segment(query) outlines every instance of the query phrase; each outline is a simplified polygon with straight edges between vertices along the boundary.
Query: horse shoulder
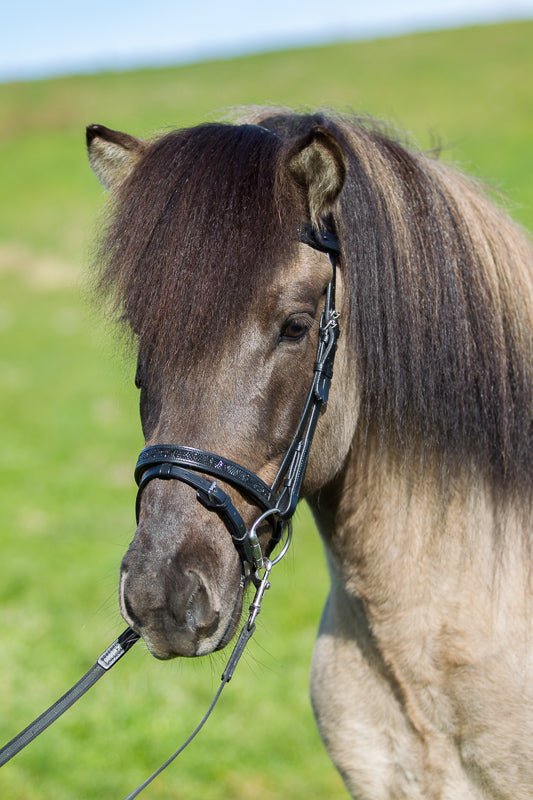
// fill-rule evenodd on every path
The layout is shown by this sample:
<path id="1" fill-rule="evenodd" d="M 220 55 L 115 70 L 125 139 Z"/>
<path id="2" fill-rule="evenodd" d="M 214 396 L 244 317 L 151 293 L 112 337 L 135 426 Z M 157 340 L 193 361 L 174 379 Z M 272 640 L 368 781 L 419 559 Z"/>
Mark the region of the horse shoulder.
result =
<path id="1" fill-rule="evenodd" d="M 481 491 L 465 505 L 451 503 L 445 514 L 423 494 L 407 499 L 398 486 L 370 486 L 367 472 L 360 482 L 351 475 L 346 481 L 359 496 L 348 501 L 345 489 L 334 520 L 322 517 L 322 528 L 330 558 L 332 581 L 315 651 L 310 692 L 323 739 L 352 794 L 387 800 L 398 797 L 474 800 L 492 798 L 529 799 L 533 785 L 533 692 L 531 678 L 531 576 L 516 531 L 508 530 L 508 545 L 496 559 L 494 541 L 486 532 L 493 522 L 490 503 L 484 501 Z M 327 498 L 321 497 L 322 508 L 328 508 Z"/>

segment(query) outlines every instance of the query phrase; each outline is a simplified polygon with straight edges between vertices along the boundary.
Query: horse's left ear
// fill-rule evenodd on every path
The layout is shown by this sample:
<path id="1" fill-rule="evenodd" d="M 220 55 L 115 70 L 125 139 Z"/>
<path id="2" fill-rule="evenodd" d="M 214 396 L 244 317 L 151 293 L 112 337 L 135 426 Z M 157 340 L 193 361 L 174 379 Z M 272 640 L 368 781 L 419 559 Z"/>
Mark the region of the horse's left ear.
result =
<path id="1" fill-rule="evenodd" d="M 86 138 L 89 160 L 92 168 L 100 181 L 106 189 L 114 190 L 127 178 L 146 150 L 147 143 L 128 134 L 108 128 L 102 125 L 94 124 L 86 127 Z"/>
<path id="2" fill-rule="evenodd" d="M 320 228 L 320 221 L 326 218 L 331 212 L 334 204 L 343 186 L 346 174 L 346 164 L 341 146 L 330 132 L 321 126 L 316 126 L 302 139 L 297 142 L 289 152 L 288 168 L 299 184 L 306 189 L 311 222 Z"/>

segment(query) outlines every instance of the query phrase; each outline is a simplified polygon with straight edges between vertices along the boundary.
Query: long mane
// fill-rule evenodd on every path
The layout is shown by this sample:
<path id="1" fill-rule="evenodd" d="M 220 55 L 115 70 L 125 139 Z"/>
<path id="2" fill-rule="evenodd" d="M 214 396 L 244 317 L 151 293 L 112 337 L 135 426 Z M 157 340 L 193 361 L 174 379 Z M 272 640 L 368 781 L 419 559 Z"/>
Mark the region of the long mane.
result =
<path id="1" fill-rule="evenodd" d="M 405 147 L 372 122 L 326 114 L 300 114 L 256 109 L 246 120 L 260 125 L 213 126 L 210 145 L 218 135 L 217 155 L 202 165 L 175 156 L 178 141 L 199 142 L 190 132 L 175 132 L 156 142 L 152 162 L 147 158 L 125 190 L 112 230 L 103 244 L 107 254 L 103 285 L 118 285 L 120 298 L 134 327 L 162 305 L 169 316 L 186 280 L 202 305 L 204 291 L 212 291 L 211 301 L 221 306 L 221 332 L 233 313 L 223 296 L 268 279 L 269 267 L 293 251 L 290 242 L 303 214 L 301 202 L 279 178 L 281 144 L 306 134 L 318 123 L 331 131 L 342 145 L 347 165 L 347 177 L 334 217 L 342 248 L 341 265 L 349 291 L 350 313 L 347 331 L 356 357 L 356 378 L 362 401 L 363 423 L 397 451 L 413 445 L 428 453 L 437 453 L 448 463 L 473 463 L 499 487 L 522 490 L 533 486 L 532 431 L 533 367 L 533 252 L 527 236 L 488 198 L 480 185 L 439 161 Z M 202 277 L 192 277 L 188 258 L 198 261 L 197 240 L 208 229 L 208 245 L 217 255 Z M 180 245 L 185 257 L 165 256 L 177 243 L 168 232 L 169 212 L 175 217 L 177 203 L 185 231 L 192 224 Z M 235 259 L 225 256 L 228 234 L 240 225 Z M 196 191 L 177 201 L 177 186 L 184 174 Z M 133 245 L 127 238 L 132 216 L 137 230 Z M 276 133 L 275 138 L 259 135 L 264 128 Z M 241 190 L 244 184 L 249 190 L 244 202 Z M 168 262 L 161 273 L 161 254 Z M 150 311 L 142 310 L 147 295 Z M 209 290 L 209 281 L 214 279 L 217 288 Z M 143 278 L 134 277 L 142 265 Z M 172 166 L 174 178 L 165 177 Z"/>
<path id="2" fill-rule="evenodd" d="M 471 463 L 501 488 L 531 490 L 533 477 L 532 438 L 533 371 L 533 251 L 527 235 L 489 199 L 481 185 L 435 159 L 406 148 L 373 122 L 321 114 L 300 116 L 270 113 L 257 115 L 261 124 L 285 135 L 298 135 L 317 123 L 329 128 L 343 144 L 349 172 L 334 221 L 339 232 L 350 297 L 350 334 L 357 359 L 357 375 L 365 421 L 383 441 L 401 451 L 414 444 L 419 452 L 436 452 L 447 465 Z"/>

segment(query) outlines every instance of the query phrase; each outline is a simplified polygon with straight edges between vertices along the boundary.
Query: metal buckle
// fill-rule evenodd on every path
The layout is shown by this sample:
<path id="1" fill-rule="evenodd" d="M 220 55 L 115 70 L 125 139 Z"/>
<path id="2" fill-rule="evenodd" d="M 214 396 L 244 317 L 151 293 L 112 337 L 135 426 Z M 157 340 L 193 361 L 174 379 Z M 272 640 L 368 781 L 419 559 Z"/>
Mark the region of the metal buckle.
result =
<path id="1" fill-rule="evenodd" d="M 288 551 L 292 541 L 292 523 L 290 519 L 287 523 L 287 536 L 281 550 L 274 559 L 262 558 L 262 566 L 257 568 L 252 577 L 256 590 L 253 600 L 249 608 L 250 614 L 247 623 L 248 630 L 251 630 L 260 611 L 264 594 L 270 587 L 270 583 L 269 579 L 272 568 L 282 560 Z M 259 575 L 259 570 L 263 570 L 263 576 Z"/>
<path id="2" fill-rule="evenodd" d="M 329 320 L 321 330 L 321 333 L 324 334 L 330 329 L 338 326 L 338 320 L 340 316 L 340 312 L 334 308 L 329 315 Z"/>
<path id="3" fill-rule="evenodd" d="M 264 512 L 256 519 L 247 533 L 247 537 L 250 547 L 252 559 L 252 563 L 251 565 L 256 571 L 263 568 L 266 560 L 263 555 L 257 533 L 258 526 L 267 518 L 275 514 L 279 514 L 279 508 L 268 509 Z"/>

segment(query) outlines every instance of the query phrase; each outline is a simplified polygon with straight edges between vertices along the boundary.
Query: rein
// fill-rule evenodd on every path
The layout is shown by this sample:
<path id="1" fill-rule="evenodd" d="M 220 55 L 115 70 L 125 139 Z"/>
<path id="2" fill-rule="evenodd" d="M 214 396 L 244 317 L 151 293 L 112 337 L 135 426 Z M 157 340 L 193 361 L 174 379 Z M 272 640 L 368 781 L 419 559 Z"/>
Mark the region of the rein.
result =
<path id="1" fill-rule="evenodd" d="M 225 686 L 231 679 L 248 642 L 254 633 L 264 594 L 270 587 L 270 574 L 289 549 L 292 537 L 292 520 L 299 498 L 317 422 L 327 404 L 339 331 L 338 312 L 335 307 L 336 269 L 340 250 L 337 238 L 331 231 L 321 232 L 308 225 L 300 233 L 300 241 L 329 255 L 332 266 L 332 278 L 326 289 L 324 307 L 320 318 L 319 338 L 311 385 L 293 438 L 283 458 L 274 482 L 270 487 L 250 470 L 230 460 L 210 452 L 186 446 L 162 444 L 146 447 L 139 456 L 134 474 L 138 489 L 136 501 L 136 518 L 138 523 L 144 489 L 154 479 L 180 481 L 196 489 L 196 498 L 204 507 L 218 515 L 224 523 L 240 556 L 245 580 L 253 582 L 256 590 L 247 619 L 240 632 L 222 675 L 219 687 L 203 718 L 182 745 L 159 768 L 124 800 L 133 800 L 185 749 L 201 730 L 211 714 Z M 118 662 L 141 637 L 129 626 L 99 657 L 90 669 L 62 696 L 0 750 L 0 768 L 4 765 L 52 724 Z M 219 479 L 237 489 L 241 495 L 260 508 L 261 513 L 249 529 L 227 493 L 213 480 L 208 480 L 204 475 Z M 257 531 L 265 521 L 271 526 L 271 536 L 263 552 Z M 270 555 L 282 539 L 286 529 L 286 537 L 279 553 L 271 560 Z"/>

